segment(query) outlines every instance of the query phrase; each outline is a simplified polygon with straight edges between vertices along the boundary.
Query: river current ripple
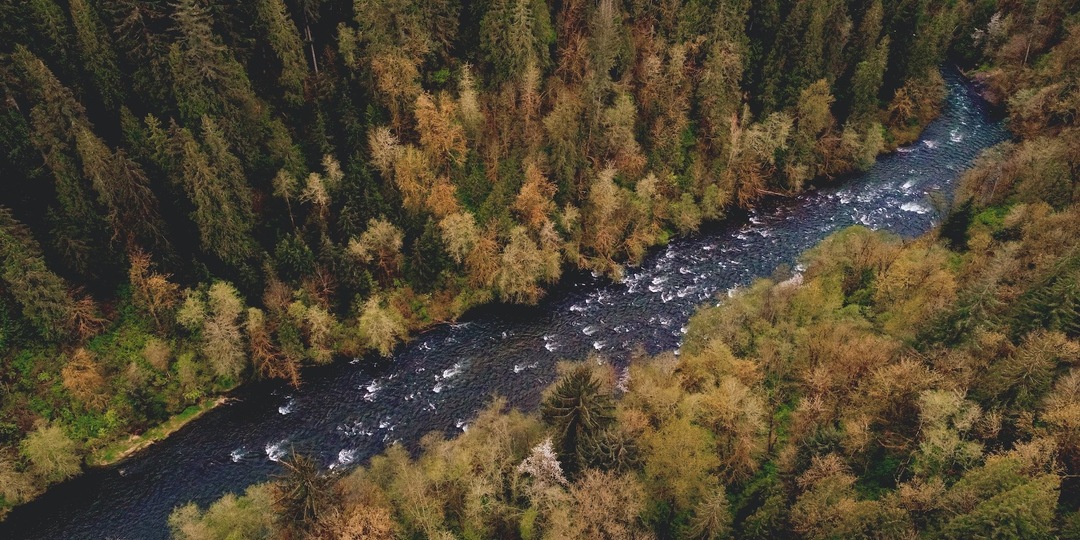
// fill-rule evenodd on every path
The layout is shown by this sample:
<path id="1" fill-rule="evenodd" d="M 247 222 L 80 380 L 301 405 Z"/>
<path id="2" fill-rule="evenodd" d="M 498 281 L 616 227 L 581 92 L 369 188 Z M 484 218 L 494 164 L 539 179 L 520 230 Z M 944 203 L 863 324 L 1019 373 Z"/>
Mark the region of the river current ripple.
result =
<path id="1" fill-rule="evenodd" d="M 542 389 L 553 381 L 558 359 L 579 359 L 596 352 L 621 365 L 635 347 L 654 353 L 678 348 L 692 310 L 785 264 L 795 266 L 798 255 L 838 229 L 857 223 L 911 237 L 929 230 L 938 218 L 930 194 L 950 195 L 957 179 L 983 149 L 1006 139 L 1008 133 L 977 94 L 956 73 L 945 73 L 949 91 L 943 115 L 929 125 L 918 142 L 880 160 L 868 171 L 789 199 L 768 200 L 746 216 L 707 226 L 698 234 L 676 240 L 649 255 L 640 267 L 628 269 L 620 283 L 578 272 L 566 277 L 538 307 L 495 306 L 472 311 L 463 322 L 430 329 L 399 350 L 392 360 L 376 367 L 367 359 L 305 371 L 305 382 L 298 391 L 272 382 L 247 385 L 234 394 L 235 400 L 205 415 L 162 442 L 115 467 L 93 471 L 52 489 L 34 502 L 14 510 L 0 526 L 0 538 L 167 538 L 167 517 L 173 508 L 190 500 L 205 505 L 228 492 L 238 492 L 279 472 L 275 462 L 293 448 L 315 454 L 327 468 L 341 469 L 360 464 L 396 440 L 412 447 L 424 433 L 439 429 L 449 435 L 462 431 L 493 394 L 506 397 L 512 405 L 525 409 L 537 407 Z"/>

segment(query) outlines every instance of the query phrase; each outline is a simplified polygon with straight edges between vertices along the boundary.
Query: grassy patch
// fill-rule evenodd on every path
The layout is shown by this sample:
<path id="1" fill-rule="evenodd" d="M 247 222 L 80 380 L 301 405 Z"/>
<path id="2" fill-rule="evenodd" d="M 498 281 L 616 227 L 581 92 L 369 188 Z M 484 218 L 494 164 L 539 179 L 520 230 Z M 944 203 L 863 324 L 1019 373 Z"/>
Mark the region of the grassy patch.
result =
<path id="1" fill-rule="evenodd" d="M 226 402 L 227 398 L 220 397 L 215 399 L 206 399 L 198 404 L 190 406 L 178 414 L 173 416 L 161 424 L 138 435 L 132 435 L 126 439 L 108 445 L 92 453 L 86 460 L 89 466 L 106 466 L 114 464 L 131 455 L 167 437 L 201 415 L 217 406 Z"/>

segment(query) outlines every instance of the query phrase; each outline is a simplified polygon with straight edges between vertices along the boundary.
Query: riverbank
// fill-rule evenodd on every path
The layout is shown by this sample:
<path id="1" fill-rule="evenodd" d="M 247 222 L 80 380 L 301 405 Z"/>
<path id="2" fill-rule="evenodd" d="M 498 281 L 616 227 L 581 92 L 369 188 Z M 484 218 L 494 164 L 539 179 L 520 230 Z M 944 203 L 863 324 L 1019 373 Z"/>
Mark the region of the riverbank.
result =
<path id="1" fill-rule="evenodd" d="M 169 418 L 168 420 L 137 435 L 130 435 L 127 439 L 110 444 L 90 454 L 86 459 L 86 464 L 91 467 L 106 467 L 114 465 L 164 439 L 211 410 L 230 401 L 227 396 L 219 396 L 215 398 L 208 398 L 196 405 L 189 407 L 182 412 Z"/>

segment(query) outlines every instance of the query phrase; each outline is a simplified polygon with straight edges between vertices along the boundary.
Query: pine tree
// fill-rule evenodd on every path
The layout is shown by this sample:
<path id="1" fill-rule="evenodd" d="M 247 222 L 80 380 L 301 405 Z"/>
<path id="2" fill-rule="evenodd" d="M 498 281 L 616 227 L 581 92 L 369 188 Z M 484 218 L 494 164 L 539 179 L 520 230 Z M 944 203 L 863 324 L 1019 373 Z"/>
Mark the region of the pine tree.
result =
<path id="1" fill-rule="evenodd" d="M 25 227 L 15 220 L 8 209 L 0 207 L 0 254 L 3 266 L 0 276 L 7 285 L 7 289 L 21 307 L 23 315 L 48 342 L 60 342 L 72 336 L 75 304 L 64 281 L 47 267 L 36 242 Z"/>
<path id="2" fill-rule="evenodd" d="M 887 35 L 872 49 L 867 52 L 867 56 L 856 64 L 855 72 L 852 81 L 852 97 L 850 118 L 858 122 L 866 122 L 879 108 L 879 94 L 882 88 L 885 72 L 888 64 L 890 39 Z"/>
<path id="3" fill-rule="evenodd" d="M 43 52 L 48 59 L 65 70 L 74 65 L 75 53 L 74 38 L 70 24 L 62 8 L 53 0 L 30 0 L 24 4 L 36 34 L 38 47 L 33 48 Z"/>
<path id="4" fill-rule="evenodd" d="M 298 106 L 304 103 L 304 84 L 308 74 L 308 68 L 304 55 L 301 38 L 283 0 L 258 0 L 256 7 L 259 20 L 267 39 L 281 66 L 278 81 L 284 92 L 284 100 L 292 106 Z"/>
<path id="5" fill-rule="evenodd" d="M 93 205 L 94 198 L 90 193 L 90 187 L 78 167 L 75 136 L 77 130 L 89 127 L 84 109 L 69 89 L 63 86 L 43 62 L 20 45 L 13 56 L 14 63 L 23 80 L 33 105 L 31 112 L 31 140 L 42 156 L 47 168 L 53 176 L 58 210 L 53 216 L 54 226 L 54 242 L 67 264 L 80 273 L 94 273 L 103 262 L 101 255 L 109 252 L 106 220 Z"/>
<path id="6" fill-rule="evenodd" d="M 599 433 L 612 420 L 613 406 L 610 396 L 602 392 L 600 384 L 594 377 L 587 366 L 578 366 L 564 376 L 556 386 L 553 393 L 543 402 L 541 408 L 543 420 L 553 427 L 557 436 L 556 444 L 559 460 L 563 465 L 565 471 L 571 475 L 578 471 L 584 444 L 589 438 Z"/>
<path id="7" fill-rule="evenodd" d="M 76 149 L 82 163 L 83 174 L 89 181 L 98 195 L 98 200 L 108 211 L 108 219 L 113 231 L 113 239 L 122 238 L 129 242 L 139 240 L 152 247 L 164 243 L 156 195 L 149 188 L 149 181 L 139 166 L 125 155 L 123 150 L 111 151 L 100 138 L 87 127 L 80 127 L 75 132 Z"/>
<path id="8" fill-rule="evenodd" d="M 110 109 L 118 108 L 123 97 L 121 87 L 121 78 L 111 38 L 104 28 L 96 10 L 87 0 L 68 0 L 80 57 L 83 66 L 89 73 L 103 104 Z"/>
<path id="9" fill-rule="evenodd" d="M 289 458 L 281 461 L 284 472 L 277 480 L 274 487 L 275 501 L 278 512 L 286 522 L 304 530 L 313 526 L 321 515 L 330 509 L 334 497 L 333 477 L 322 473 L 318 462 L 310 456 L 299 454 L 294 450 Z"/>
<path id="10" fill-rule="evenodd" d="M 541 69 L 545 69 L 551 60 L 547 50 L 554 37 L 548 10 L 546 3 L 538 0 L 492 0 L 485 7 L 480 23 L 480 47 L 485 59 L 499 79 L 506 80 L 515 79 L 523 74 L 528 66 L 533 65 Z"/>
<path id="11" fill-rule="evenodd" d="M 259 160 L 260 145 L 266 143 L 272 127 L 265 107 L 255 95 L 245 70 L 213 31 L 213 21 L 210 13 L 201 0 L 178 0 L 173 6 L 172 20 L 176 37 L 169 50 L 168 59 L 173 87 L 173 93 L 182 122 L 189 127 L 203 122 L 203 117 L 210 116 L 220 120 L 233 150 L 245 166 L 250 167 Z M 291 141 L 281 146 L 291 146 Z"/>
<path id="12" fill-rule="evenodd" d="M 198 227 L 203 249 L 230 264 L 238 264 L 251 254 L 253 248 L 250 233 L 253 223 L 250 195 L 239 170 L 236 158 L 230 155 L 227 144 L 210 119 L 206 117 L 203 128 L 208 148 L 204 149 L 195 139 L 189 130 L 173 125 L 170 144 L 179 166 L 176 179 L 183 187 L 194 206 L 191 218 Z"/>

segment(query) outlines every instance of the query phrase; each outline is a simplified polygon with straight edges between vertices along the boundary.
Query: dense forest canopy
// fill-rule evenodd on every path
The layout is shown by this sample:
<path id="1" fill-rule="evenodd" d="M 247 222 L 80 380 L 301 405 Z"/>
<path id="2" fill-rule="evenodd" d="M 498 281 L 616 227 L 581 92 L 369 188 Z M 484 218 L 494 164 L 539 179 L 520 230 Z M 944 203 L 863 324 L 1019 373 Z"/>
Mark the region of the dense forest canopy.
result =
<path id="1" fill-rule="evenodd" d="M 935 113 L 943 94 L 938 67 L 947 57 L 970 67 L 986 61 L 999 68 L 986 74 L 1026 136 L 1073 122 L 1075 80 L 1060 78 L 1071 67 L 1075 2 L 748 0 L 587 1 L 493 0 L 478 2 L 386 0 L 0 0 L 0 149 L 0 393 L 0 511 L 79 471 L 81 461 L 108 462 L 113 442 L 159 423 L 254 375 L 300 382 L 300 366 L 371 351 L 386 356 L 415 329 L 454 318 L 485 301 L 535 302 L 568 265 L 618 275 L 620 264 L 638 262 L 648 248 L 770 194 L 796 192 L 811 181 L 867 167 L 881 151 L 909 142 Z M 1068 153 L 1064 138 L 1060 144 L 1007 151 Z"/>

